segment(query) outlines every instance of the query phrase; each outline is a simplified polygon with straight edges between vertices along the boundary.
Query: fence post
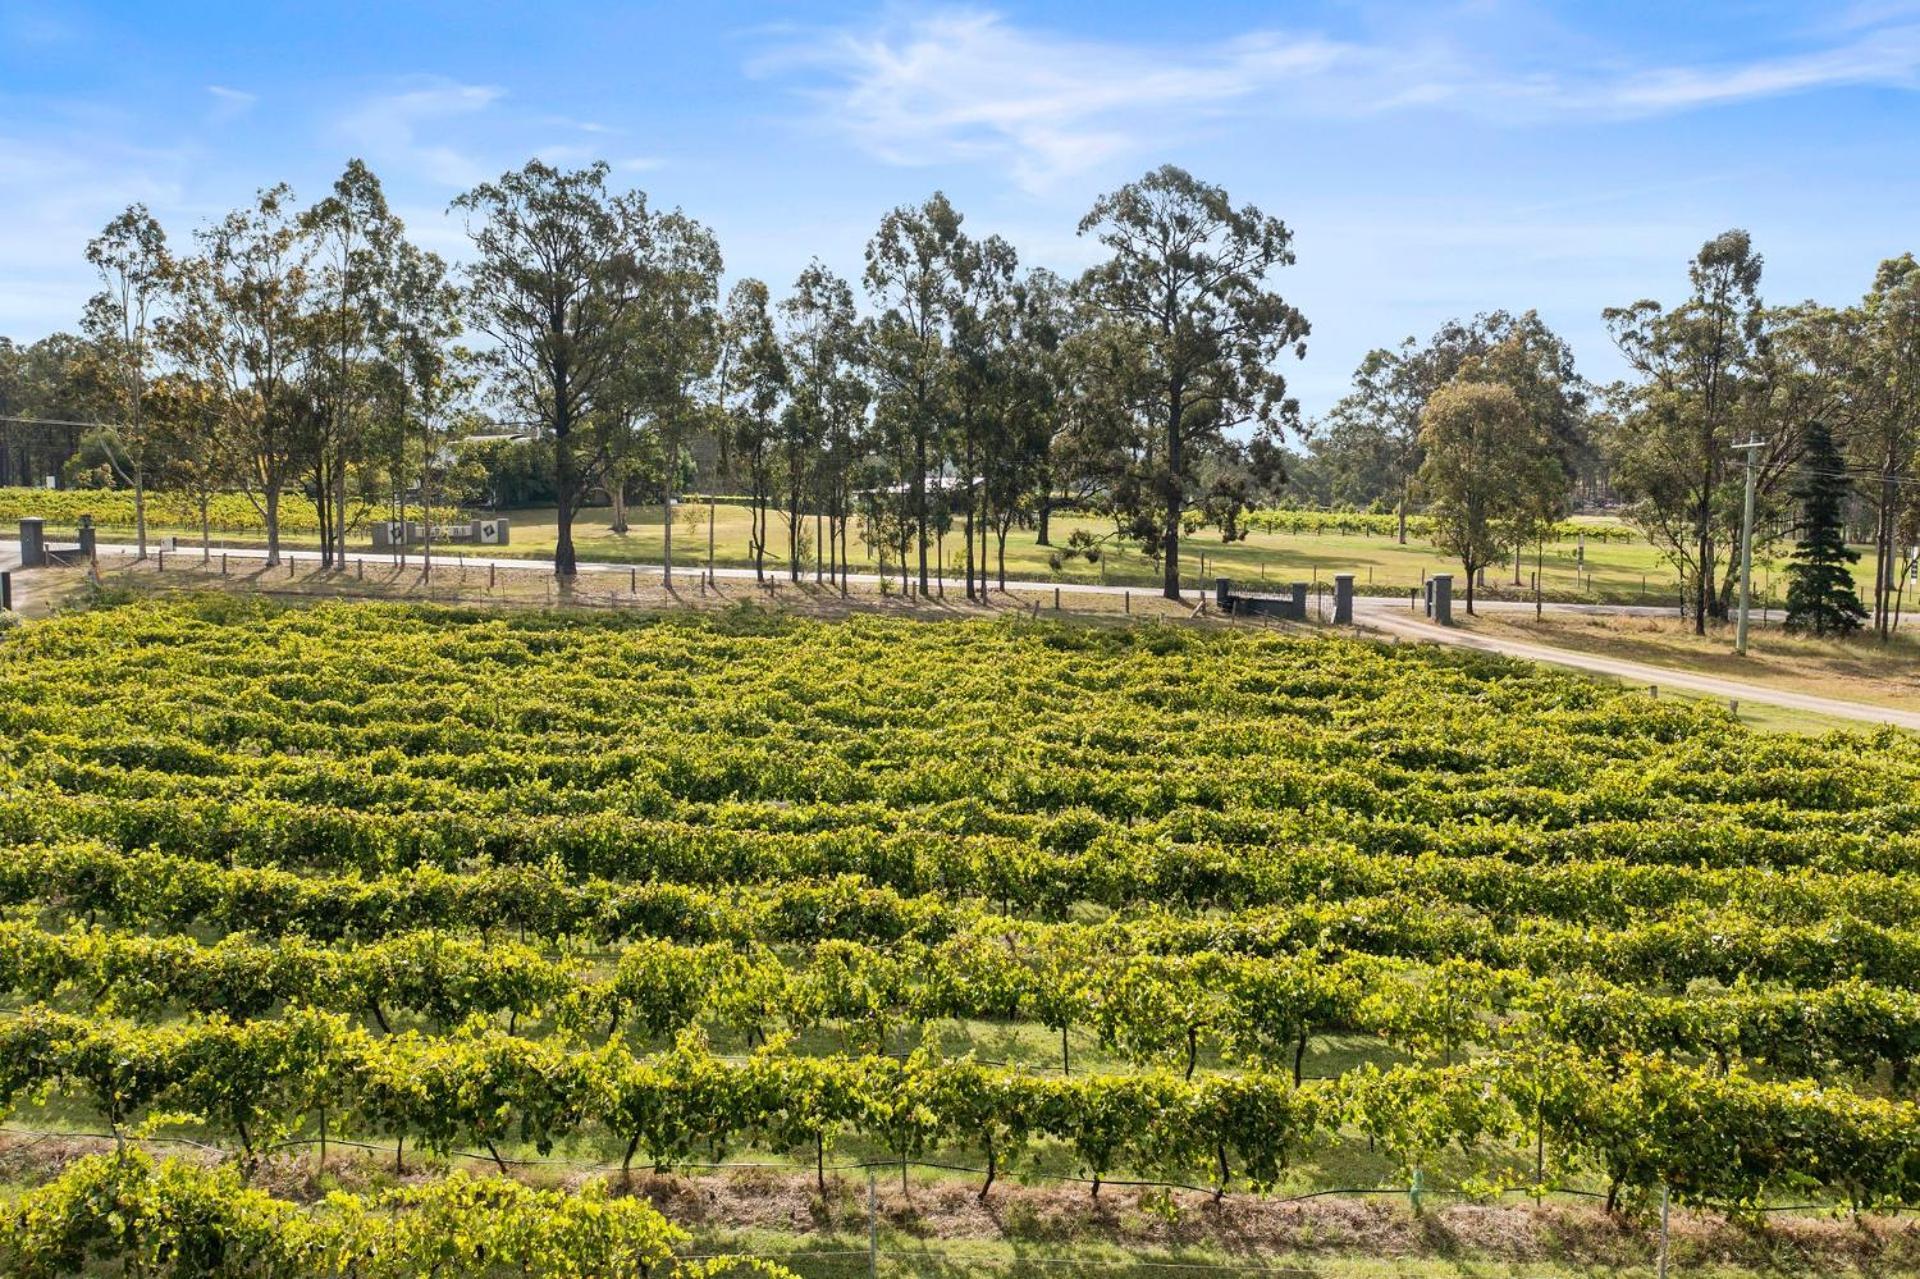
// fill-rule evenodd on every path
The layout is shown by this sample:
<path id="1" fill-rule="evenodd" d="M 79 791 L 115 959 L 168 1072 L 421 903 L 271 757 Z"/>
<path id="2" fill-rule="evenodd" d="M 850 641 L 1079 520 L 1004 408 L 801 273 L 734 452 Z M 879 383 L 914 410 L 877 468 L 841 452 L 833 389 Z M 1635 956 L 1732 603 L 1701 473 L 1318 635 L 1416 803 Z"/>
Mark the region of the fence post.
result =
<path id="1" fill-rule="evenodd" d="M 1662 1187 L 1660 1217 L 1660 1230 L 1657 1259 L 1657 1279 L 1667 1279 L 1669 1260 L 1669 1227 L 1670 1187 L 1663 1181 Z"/>
<path id="2" fill-rule="evenodd" d="M 221 575 L 223 578 L 228 576 L 228 553 L 223 550 L 221 557 Z"/>
<path id="3" fill-rule="evenodd" d="M 12 573 L 8 571 L 0 571 L 0 612 L 11 611 L 13 606 L 12 591 Z"/>
<path id="4" fill-rule="evenodd" d="M 1054 601 L 1053 605 L 1055 612 L 1060 611 L 1061 607 L 1061 589 L 1057 585 L 1054 589 Z"/>
<path id="5" fill-rule="evenodd" d="M 867 1167 L 868 1191 L 869 1244 L 869 1271 L 870 1279 L 877 1277 L 877 1199 L 874 1168 L 870 1163 Z"/>
<path id="6" fill-rule="evenodd" d="M 1131 615 L 1131 596 L 1130 589 L 1123 592 L 1124 607 L 1124 611 L 1127 615 Z"/>

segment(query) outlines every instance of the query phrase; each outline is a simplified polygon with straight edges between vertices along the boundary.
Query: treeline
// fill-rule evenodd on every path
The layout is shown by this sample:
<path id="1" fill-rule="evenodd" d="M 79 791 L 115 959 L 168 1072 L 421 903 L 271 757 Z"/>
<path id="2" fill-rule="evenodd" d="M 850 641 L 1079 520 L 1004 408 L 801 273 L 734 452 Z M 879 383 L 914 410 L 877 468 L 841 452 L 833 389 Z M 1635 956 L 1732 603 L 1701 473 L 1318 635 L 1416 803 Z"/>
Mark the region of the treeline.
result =
<path id="1" fill-rule="evenodd" d="M 574 572 L 573 520 L 602 491 L 622 532 L 631 496 L 661 497 L 670 576 L 676 495 L 722 488 L 747 495 L 756 568 L 779 545 L 795 579 L 810 558 L 816 578 L 846 574 L 856 535 L 922 594 L 929 590 L 929 555 L 962 540 L 968 593 L 983 592 L 1013 527 L 1036 526 L 1045 545 L 1055 507 L 1091 508 L 1112 519 L 1109 533 L 1080 536 L 1061 553 L 1099 555 L 1102 542 L 1123 538 L 1163 566 L 1167 593 L 1178 595 L 1180 539 L 1202 523 L 1242 537 L 1241 515 L 1270 498 L 1282 479 L 1277 436 L 1298 415 L 1276 363 L 1304 350 L 1307 320 L 1269 287 L 1270 274 L 1294 260 L 1286 225 L 1171 166 L 1098 199 L 1079 227 L 1107 256 L 1075 281 L 1021 262 L 1000 236 L 974 234 L 943 194 L 887 213 L 868 244 L 858 285 L 813 260 L 784 293 L 743 278 L 722 295 L 723 257 L 712 230 L 686 214 L 610 188 L 605 164 L 567 172 L 535 160 L 454 200 L 472 246 L 458 270 L 410 242 L 371 171 L 354 160 L 324 199 L 303 207 L 283 184 L 177 244 L 143 206 L 130 207 L 87 246 L 102 287 L 85 312 L 82 335 L 32 348 L 34 388 L 7 401 L 36 422 L 53 409 L 104 425 L 75 441 L 70 471 L 132 491 L 141 553 L 146 553 L 147 488 L 164 484 L 192 509 L 205 536 L 224 495 L 239 491 L 254 508 L 276 563 L 290 494 L 315 509 L 325 562 L 342 561 L 348 532 L 376 509 L 394 517 L 487 487 L 548 490 L 558 511 L 557 572 Z M 17 483 L 45 466 L 45 448 L 8 464 Z"/>
<path id="2" fill-rule="evenodd" d="M 1872 545 L 1871 617 L 1882 636 L 1895 630 L 1920 526 L 1920 265 L 1910 252 L 1881 263 L 1865 296 L 1855 305 L 1769 304 L 1760 294 L 1764 262 L 1745 231 L 1730 230 L 1707 242 L 1688 266 L 1687 294 L 1672 306 L 1648 299 L 1605 310 L 1604 319 L 1632 375 L 1596 388 L 1575 372 L 1571 349 L 1534 314 L 1497 311 L 1444 324 L 1430 339 L 1371 351 L 1356 369 L 1351 392 L 1308 428 L 1306 452 L 1293 466 L 1297 485 L 1324 505 L 1375 505 L 1382 512 L 1428 508 L 1441 526 L 1432 534 L 1475 569 L 1524 547 L 1572 483 L 1591 498 L 1620 499 L 1627 516 L 1677 568 L 1697 625 L 1727 617 L 1736 600 L 1746 464 L 1740 445 L 1755 439 L 1756 544 L 1763 555 L 1784 541 L 1814 542 L 1820 500 L 1833 502 L 1854 538 Z M 1450 454 L 1447 423 L 1466 387 L 1478 387 L 1476 457 L 1464 461 Z M 1544 477 L 1532 465 L 1544 455 L 1555 461 Z M 1854 590 L 1843 570 L 1839 590 Z"/>

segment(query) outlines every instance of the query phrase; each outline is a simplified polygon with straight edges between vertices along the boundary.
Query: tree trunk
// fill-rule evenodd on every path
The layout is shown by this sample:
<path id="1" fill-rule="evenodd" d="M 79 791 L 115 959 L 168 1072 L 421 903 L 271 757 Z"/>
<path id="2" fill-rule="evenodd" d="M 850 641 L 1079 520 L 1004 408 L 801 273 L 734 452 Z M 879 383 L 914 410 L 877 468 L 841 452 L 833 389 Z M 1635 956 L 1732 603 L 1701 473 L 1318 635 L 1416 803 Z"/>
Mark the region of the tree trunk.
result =
<path id="1" fill-rule="evenodd" d="M 577 478 L 571 438 L 571 420 L 563 394 L 555 419 L 555 480 L 557 532 L 554 565 L 555 575 L 563 580 L 572 579 L 578 571 L 572 528 L 576 505 Z"/>
<path id="2" fill-rule="evenodd" d="M 928 462 L 925 423 L 916 433 L 913 487 L 915 525 L 914 536 L 917 543 L 918 561 L 918 589 L 922 597 L 929 595 L 928 526 L 926 475 Z"/>
<path id="3" fill-rule="evenodd" d="M 347 528 L 346 462 L 343 445 L 342 455 L 335 460 L 333 479 L 333 495 L 335 510 L 335 518 L 333 524 L 332 566 L 344 571 Z M 430 509 L 423 495 L 423 524 L 430 523 Z"/>
<path id="4" fill-rule="evenodd" d="M 801 528 L 800 501 L 801 495 L 798 483 L 790 478 L 788 495 L 789 555 L 789 575 L 791 583 L 798 584 L 801 578 L 801 555 L 800 542 Z"/>
<path id="5" fill-rule="evenodd" d="M 966 546 L 965 571 L 966 576 L 965 589 L 966 597 L 970 600 L 976 599 L 975 588 L 975 552 L 976 504 L 969 479 L 969 485 L 964 524 L 964 530 Z"/>
<path id="6" fill-rule="evenodd" d="M 1712 575 L 1710 526 L 1711 512 L 1711 485 L 1710 480 L 1711 464 L 1709 464 L 1709 477 L 1703 485 L 1703 492 L 1698 511 L 1698 530 L 1695 634 L 1705 636 Z"/>
<path id="7" fill-rule="evenodd" d="M 267 551 L 265 563 L 268 568 L 280 565 L 280 539 L 279 512 L 280 486 L 276 483 L 267 487 L 264 493 L 264 516 L 266 527 Z"/>
<path id="8" fill-rule="evenodd" d="M 616 479 L 609 484 L 609 495 L 611 504 L 610 533 L 624 535 L 630 531 L 624 480 Z"/>
<path id="9" fill-rule="evenodd" d="M 148 544 L 145 499 L 144 467 L 136 463 L 134 475 L 137 548 L 137 559 L 144 560 L 148 553 Z"/>
<path id="10" fill-rule="evenodd" d="M 1037 511 L 1037 544 L 1041 546 L 1051 546 L 1050 537 L 1050 518 L 1053 505 L 1053 497 L 1049 486 L 1043 487 Z"/>
<path id="11" fill-rule="evenodd" d="M 672 540 L 678 456 L 678 440 L 676 436 L 668 441 L 665 477 L 663 485 L 663 585 L 669 592 L 672 588 L 673 550 Z"/>
<path id="12" fill-rule="evenodd" d="M 1181 384 L 1176 380 L 1170 393 L 1167 442 L 1168 449 L 1163 538 L 1163 596 L 1174 601 L 1182 600 L 1179 561 L 1179 524 L 1182 502 L 1180 471 L 1183 459 L 1182 440 L 1180 431 L 1183 409 Z"/>
<path id="13" fill-rule="evenodd" d="M 420 485 L 422 498 L 423 536 L 422 582 L 431 582 L 434 531 L 432 495 L 430 472 L 432 451 L 431 426 L 423 426 L 423 459 Z M 343 525 L 341 548 L 338 567 L 344 572 L 345 566 L 345 542 Z"/>
<path id="14" fill-rule="evenodd" d="M 327 461 L 323 457 L 316 460 L 313 476 L 316 499 L 315 503 L 322 569 L 330 568 L 332 561 L 332 540 L 331 533 L 332 511 Z M 401 513 L 404 518 L 404 508 Z"/>

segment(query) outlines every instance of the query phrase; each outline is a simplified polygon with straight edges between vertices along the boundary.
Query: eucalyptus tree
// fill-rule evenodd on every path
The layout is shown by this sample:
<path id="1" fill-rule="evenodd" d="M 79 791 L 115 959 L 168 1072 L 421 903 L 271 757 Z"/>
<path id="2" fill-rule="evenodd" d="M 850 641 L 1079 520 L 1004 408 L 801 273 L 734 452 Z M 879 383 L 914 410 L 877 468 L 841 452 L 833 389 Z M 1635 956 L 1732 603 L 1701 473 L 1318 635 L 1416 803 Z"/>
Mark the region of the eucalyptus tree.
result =
<path id="1" fill-rule="evenodd" d="M 642 311 L 633 358 L 641 374 L 640 404 L 651 429 L 662 472 L 664 582 L 672 586 L 674 509 L 681 477 L 682 451 L 688 436 L 706 416 L 709 387 L 714 378 L 722 341 L 719 286 L 723 258 L 716 238 L 706 226 L 676 210 L 653 218 L 641 263 Z"/>
<path id="2" fill-rule="evenodd" d="M 308 338 L 316 297 L 309 241 L 303 234 L 290 189 L 283 184 L 261 191 L 253 203 L 196 232 L 196 253 L 171 272 L 174 296 L 165 322 L 158 331 L 162 345 L 185 377 L 202 385 L 212 398 L 216 472 L 240 485 L 262 518 L 267 542 L 266 564 L 280 563 L 280 501 L 288 485 L 296 479 L 301 457 L 301 383 L 313 350 Z"/>
<path id="3" fill-rule="evenodd" d="M 1391 495 L 1398 518 L 1397 539 L 1407 543 L 1407 519 L 1416 502 L 1415 483 L 1422 459 L 1420 440 L 1421 417 L 1430 395 L 1453 379 L 1468 360 L 1485 358 L 1498 348 L 1506 352 L 1499 378 L 1508 383 L 1546 430 L 1564 470 L 1590 469 L 1595 455 L 1588 424 L 1588 388 L 1575 372 L 1572 350 L 1533 310 L 1518 314 L 1498 310 L 1444 323 L 1424 344 L 1409 336 L 1396 347 L 1370 350 L 1353 373 L 1351 389 L 1307 434 L 1315 460 L 1335 479 L 1342 500 L 1368 502 Z"/>
<path id="4" fill-rule="evenodd" d="M 312 457 L 324 566 L 345 565 L 348 524 L 348 470 L 366 452 L 390 369 L 380 367 L 387 330 L 391 327 L 399 257 L 405 244 L 404 227 L 389 207 L 378 179 L 361 160 L 351 159 L 327 196 L 302 215 L 301 225 L 312 246 L 313 275 L 317 301 L 310 329 L 315 352 L 308 364 L 315 403 Z"/>
<path id="5" fill-rule="evenodd" d="M 207 381 L 178 372 L 167 372 L 155 378 L 147 387 L 149 423 L 162 462 L 156 476 L 162 484 L 189 497 L 198 513 L 203 563 L 211 559 L 211 507 L 215 496 L 231 487 L 227 456 L 220 447 L 221 410 L 219 394 Z"/>
<path id="6" fill-rule="evenodd" d="M 844 579 L 847 571 L 846 544 L 851 469 L 868 399 L 868 388 L 860 373 L 862 333 L 850 285 L 815 259 L 800 273 L 789 296 L 779 304 L 786 364 L 791 383 L 791 396 L 781 419 L 791 577 L 799 580 L 799 534 L 803 499 L 811 492 L 815 507 L 815 579 L 837 573 Z"/>
<path id="7" fill-rule="evenodd" d="M 1001 334 L 988 403 L 981 469 L 981 598 L 987 595 L 985 541 L 989 531 L 996 537 L 997 584 L 1004 591 L 1006 583 L 1005 548 L 1012 527 L 1033 515 L 1035 499 L 1048 490 L 1048 463 L 1067 403 L 1068 386 L 1062 345 L 1072 304 L 1068 284 L 1052 272 L 1034 268 L 1012 285 L 999 309 Z"/>
<path id="8" fill-rule="evenodd" d="M 1429 397 L 1422 415 L 1422 487 L 1429 493 L 1434 541 L 1462 564 L 1467 612 L 1474 612 L 1476 579 L 1479 572 L 1531 537 L 1549 512 L 1556 513 L 1564 499 L 1568 482 L 1545 430 L 1512 388 L 1500 380 L 1482 380 L 1480 368 L 1470 364 L 1460 375 Z"/>
<path id="9" fill-rule="evenodd" d="M 146 414 L 147 385 L 157 352 L 155 321 L 170 292 L 173 265 L 163 228 L 142 204 L 131 204 L 86 245 L 86 258 L 100 276 L 102 288 L 87 304 L 82 326 L 110 371 L 109 381 L 121 420 L 113 432 L 130 473 L 121 477 L 133 485 L 137 551 L 139 559 L 147 555 L 146 486 L 153 463 L 153 440 Z"/>
<path id="10" fill-rule="evenodd" d="M 906 491 L 911 543 L 917 548 L 919 593 L 929 595 L 929 477 L 940 468 L 938 449 L 948 411 L 950 393 L 949 328 L 972 248 L 961 228 L 963 218 L 943 194 L 937 192 L 920 206 L 897 208 L 887 214 L 866 249 L 865 284 L 879 312 L 870 332 L 869 361 L 882 401 L 880 420 L 900 438 L 900 476 Z"/>
<path id="11" fill-rule="evenodd" d="M 779 458 L 779 417 L 789 380 L 788 366 L 769 306 L 769 292 L 764 282 L 749 278 L 736 283 L 729 293 L 723 326 L 724 344 L 720 397 L 725 426 L 722 436 L 723 455 L 728 469 L 747 482 L 751 517 L 750 547 L 758 580 L 764 580 L 770 506 Z"/>
<path id="12" fill-rule="evenodd" d="M 1677 566 L 1692 595 L 1696 633 L 1704 634 L 1708 615 L 1723 616 L 1725 610 L 1714 587 L 1716 565 L 1730 558 L 1738 510 L 1728 498 L 1734 441 L 1741 425 L 1741 409 L 1753 404 L 1753 375 L 1764 354 L 1767 315 L 1758 293 L 1764 264 L 1745 230 L 1729 230 L 1707 242 L 1689 265 L 1690 297 L 1670 311 L 1651 299 L 1603 312 L 1617 347 L 1641 380 L 1623 391 L 1622 426 L 1615 439 L 1615 470 L 1624 490 L 1634 499 L 1633 519 Z"/>
<path id="13" fill-rule="evenodd" d="M 642 276 L 652 226 L 642 194 L 609 192 L 605 162 L 577 171 L 564 171 L 536 159 L 458 197 L 452 206 L 465 214 L 474 252 L 464 275 L 470 321 L 490 341 L 482 353 L 498 397 L 531 423 L 551 447 L 557 511 L 556 574 L 569 580 L 578 572 L 572 526 L 586 490 L 607 459 L 606 434 L 631 388 L 622 375 L 632 357 L 649 302 Z"/>
<path id="14" fill-rule="evenodd" d="M 1272 427 L 1297 419 L 1297 408 L 1275 363 L 1288 350 L 1302 357 L 1309 326 L 1302 313 L 1267 286 L 1270 273 L 1295 261 L 1291 233 L 1282 221 L 1248 204 L 1235 209 L 1225 191 L 1169 164 L 1098 200 L 1079 225 L 1079 232 L 1096 236 L 1110 257 L 1086 271 L 1081 284 L 1090 301 L 1138 352 L 1142 405 L 1148 410 L 1145 483 L 1124 489 L 1127 524 L 1161 561 L 1165 596 L 1180 599 L 1179 545 L 1183 515 L 1194 499 L 1195 465 L 1207 453 L 1223 446 L 1228 429 L 1250 423 Z"/>
<path id="15" fill-rule="evenodd" d="M 417 439 L 421 517 L 425 534 L 422 562 L 422 579 L 431 579 L 437 472 L 443 468 L 442 458 L 476 422 L 470 400 L 476 388 L 472 353 L 455 344 L 463 332 L 463 298 L 444 260 L 405 241 L 398 242 L 390 264 L 388 317 L 383 327 L 382 365 L 390 371 L 397 479 L 413 470 L 408 455 Z"/>
<path id="16" fill-rule="evenodd" d="M 948 297 L 950 415 L 952 430 L 951 456 L 954 473 L 950 493 L 958 496 L 964 509 L 962 524 L 965 543 L 966 597 L 984 599 L 987 591 L 985 554 L 975 566 L 976 529 L 984 539 L 986 524 L 984 475 L 992 437 L 998 433 L 1000 403 L 1009 371 L 1012 318 L 1010 300 L 1017 264 L 1015 250 L 996 235 L 977 242 L 962 240 L 956 244 L 955 285 Z"/>
<path id="17" fill-rule="evenodd" d="M 1920 481 L 1920 264 L 1910 252 L 1880 263 L 1871 289 L 1859 307 L 1852 309 L 1847 348 L 1851 407 L 1847 433 L 1848 463 L 1872 474 L 1860 487 L 1874 514 L 1875 569 L 1872 594 L 1873 626 L 1883 640 L 1891 634 L 1900 578 L 1905 566 L 1900 544 L 1916 507 L 1916 483 Z"/>
<path id="18" fill-rule="evenodd" d="M 1053 306 L 1057 336 L 1048 368 L 1055 404 L 1046 421 L 1047 435 L 1034 469 L 1032 507 L 1038 545 L 1053 546 L 1051 520 L 1056 508 L 1077 509 L 1109 501 L 1137 461 L 1140 409 L 1134 397 L 1143 383 L 1138 348 L 1119 340 L 1119 331 L 1076 300 L 1056 277 L 1050 277 L 1056 300 Z M 1029 273 L 1029 286 L 1037 285 L 1045 273 Z"/>

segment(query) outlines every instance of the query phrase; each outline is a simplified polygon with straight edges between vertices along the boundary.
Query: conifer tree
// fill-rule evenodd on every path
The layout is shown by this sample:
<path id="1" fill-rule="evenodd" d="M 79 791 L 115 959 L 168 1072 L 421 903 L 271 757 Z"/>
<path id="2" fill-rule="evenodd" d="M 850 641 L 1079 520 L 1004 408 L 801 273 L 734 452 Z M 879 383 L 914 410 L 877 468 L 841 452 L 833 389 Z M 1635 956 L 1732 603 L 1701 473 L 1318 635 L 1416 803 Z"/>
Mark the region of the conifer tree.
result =
<path id="1" fill-rule="evenodd" d="M 1856 589 L 1851 570 L 1860 555 L 1846 544 L 1844 529 L 1844 504 L 1852 486 L 1843 469 L 1845 464 L 1828 426 L 1817 420 L 1808 424 L 1802 472 L 1792 493 L 1801 506 L 1800 538 L 1788 569 L 1786 629 L 1818 635 L 1851 633 L 1862 625 L 1867 615 Z"/>

